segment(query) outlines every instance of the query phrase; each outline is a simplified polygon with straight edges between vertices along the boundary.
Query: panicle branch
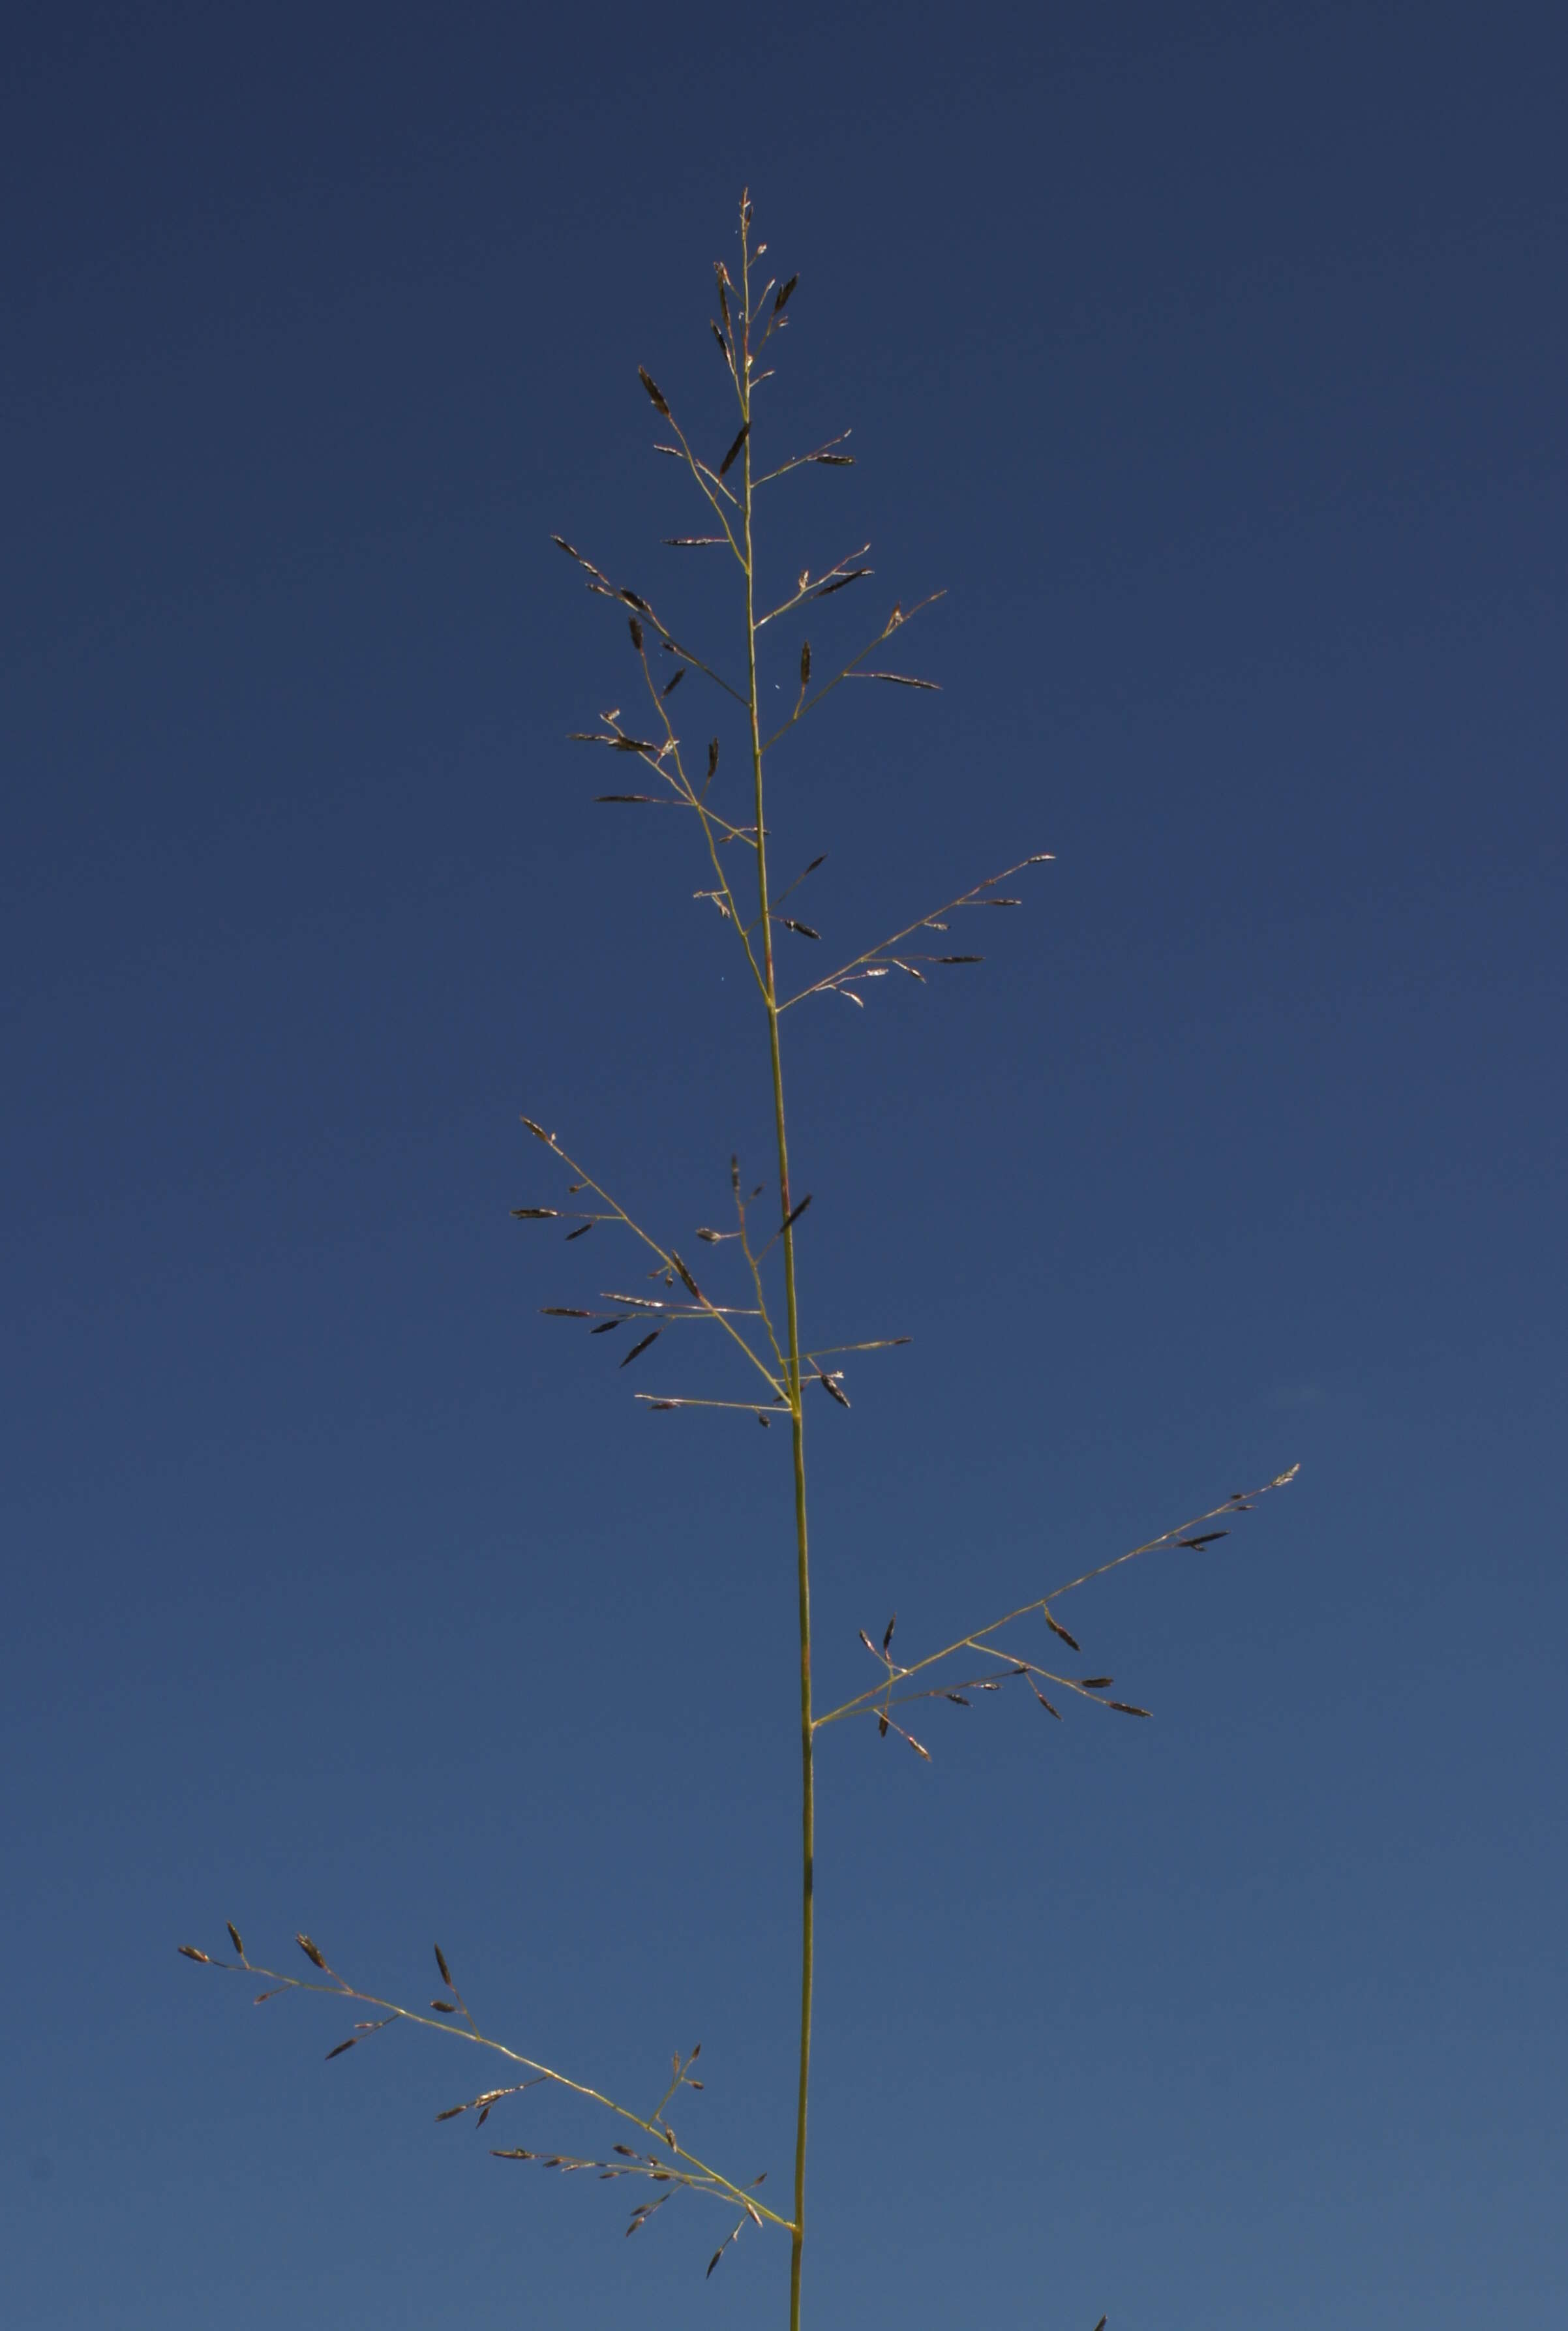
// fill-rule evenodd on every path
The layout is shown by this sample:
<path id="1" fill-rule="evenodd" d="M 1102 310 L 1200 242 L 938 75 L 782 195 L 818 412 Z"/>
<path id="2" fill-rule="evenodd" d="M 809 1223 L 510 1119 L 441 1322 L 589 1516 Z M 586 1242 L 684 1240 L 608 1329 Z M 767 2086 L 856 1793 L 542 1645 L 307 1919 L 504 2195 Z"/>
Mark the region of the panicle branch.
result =
<path id="1" fill-rule="evenodd" d="M 1250 1512 L 1265 1494 L 1291 1485 L 1301 1469 L 1295 1464 L 1257 1489 L 1233 1493 L 1221 1503 L 1101 1564 L 905 1666 L 890 1654 L 897 1618 L 889 1622 L 879 1650 L 863 1629 L 859 1639 L 885 1671 L 879 1683 L 815 1718 L 816 1729 L 857 1715 L 876 1715 L 883 1735 L 892 1725 L 889 1709 L 921 1698 L 940 1698 L 967 1706 L 961 1695 L 967 1689 L 993 1692 L 1012 1680 L 1025 1679 L 1048 1714 L 1060 1715 L 1034 1681 L 1037 1677 L 1098 1706 L 1144 1718 L 1151 1712 L 1136 1705 L 1104 1698 L 1116 1680 L 1110 1676 L 1070 1677 L 989 1641 L 1020 1620 L 1041 1614 L 1051 1634 L 1077 1653 L 1080 1644 L 1054 1616 L 1051 1606 L 1074 1590 L 1145 1554 L 1174 1548 L 1202 1550 L 1231 1534 L 1226 1527 L 1208 1531 L 1203 1525 Z M 948 1678 L 910 1689 L 916 1679 L 965 1652 L 994 1660 L 1006 1669 L 961 1679 Z"/>
<path id="2" fill-rule="evenodd" d="M 527 2071 L 532 2077 L 484 2091 L 437 2114 L 437 2122 L 451 2122 L 473 2111 L 481 2128 L 497 2105 L 540 2086 L 552 2086 L 600 2107 L 658 2144 L 659 2152 L 641 2152 L 616 2143 L 613 2160 L 602 2161 L 519 2147 L 492 2149 L 496 2158 L 536 2161 L 545 2167 L 565 2172 L 596 2168 L 604 2177 L 637 2176 L 672 2189 L 705 2194 L 738 2209 L 760 2226 L 766 2221 L 792 2233 L 794 2224 L 754 2198 L 765 2173 L 743 2188 L 681 2144 L 666 2115 L 670 2099 L 683 2088 L 700 2092 L 705 2084 L 689 2071 L 702 2051 L 700 2042 L 687 2054 L 672 2057 L 672 2075 L 651 2114 L 640 2114 L 603 2092 L 515 2050 L 480 2030 L 453 1981 L 441 1946 L 433 1948 L 444 1991 L 420 2012 L 364 1991 L 334 1970 L 308 1934 L 298 1935 L 299 1946 L 328 1982 L 293 1976 L 250 1961 L 233 1923 L 227 1928 L 237 1955 L 235 1962 L 219 1958 L 193 1945 L 178 1946 L 179 1954 L 200 1964 L 260 1977 L 271 1987 L 256 1995 L 258 2006 L 287 1991 L 323 1993 L 385 2011 L 379 2017 L 356 2023 L 350 2036 L 328 2050 L 326 2060 L 333 2060 L 395 2022 L 421 2026 L 479 2045 Z M 644 2204 L 632 2214 L 632 2233 L 657 2204 Z"/>

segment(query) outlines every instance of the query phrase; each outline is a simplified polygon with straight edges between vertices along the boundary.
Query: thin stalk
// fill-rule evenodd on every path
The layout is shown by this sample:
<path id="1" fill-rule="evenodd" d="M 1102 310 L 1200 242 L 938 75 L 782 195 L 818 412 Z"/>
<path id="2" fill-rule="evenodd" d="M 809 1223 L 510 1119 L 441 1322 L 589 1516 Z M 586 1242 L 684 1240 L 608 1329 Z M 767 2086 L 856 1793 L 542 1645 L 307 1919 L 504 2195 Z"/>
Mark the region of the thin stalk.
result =
<path id="1" fill-rule="evenodd" d="M 764 764 L 757 667 L 753 512 L 750 377 L 749 205 L 743 205 L 742 230 L 744 339 L 738 381 L 742 420 L 747 431 L 744 445 L 743 503 L 749 705 L 758 874 L 759 923 L 764 952 L 764 982 L 774 1094 L 786 1307 L 786 1386 L 791 1404 L 797 1567 L 802 1770 L 802 1925 L 801 1993 L 789 2331 L 800 2331 L 804 2228 L 804 2189 L 813 2009 L 814 1923 L 814 1793 L 811 1610 L 802 1367 L 786 1127 L 765 838 Z"/>

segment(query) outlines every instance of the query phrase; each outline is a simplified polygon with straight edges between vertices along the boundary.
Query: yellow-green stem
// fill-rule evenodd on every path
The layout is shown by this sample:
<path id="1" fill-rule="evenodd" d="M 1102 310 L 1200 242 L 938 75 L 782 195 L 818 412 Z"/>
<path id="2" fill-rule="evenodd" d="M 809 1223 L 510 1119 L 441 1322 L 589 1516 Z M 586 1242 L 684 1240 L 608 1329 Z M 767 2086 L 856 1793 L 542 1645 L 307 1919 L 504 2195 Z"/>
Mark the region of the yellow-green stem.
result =
<path id="1" fill-rule="evenodd" d="M 749 700 L 761 934 L 774 1108 L 787 1326 L 787 1383 L 791 1404 L 797 1565 L 802 1774 L 802 1932 L 801 1996 L 789 2321 L 790 2331 L 800 2331 L 804 2229 L 804 2185 L 813 2008 L 814 1915 L 814 1797 L 810 1590 L 801 1358 L 785 1110 L 773 944 L 765 825 L 764 751 L 760 730 L 752 520 L 752 452 L 748 433 L 744 447 L 743 501 Z M 746 330 L 738 368 L 742 421 L 750 425 L 750 303 L 747 220 L 742 212 Z"/>

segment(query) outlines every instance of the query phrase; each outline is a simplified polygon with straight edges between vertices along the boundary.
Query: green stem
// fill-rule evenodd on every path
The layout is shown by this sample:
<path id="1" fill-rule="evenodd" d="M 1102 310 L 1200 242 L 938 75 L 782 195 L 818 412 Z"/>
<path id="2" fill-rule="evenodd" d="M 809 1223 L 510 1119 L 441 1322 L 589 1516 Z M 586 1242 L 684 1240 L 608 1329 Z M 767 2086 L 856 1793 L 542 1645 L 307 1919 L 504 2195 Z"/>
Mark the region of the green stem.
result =
<path id="1" fill-rule="evenodd" d="M 774 1110 L 787 1321 L 786 1382 L 792 1417 L 800 1659 L 800 1703 L 802 1774 L 802 1933 L 801 1997 L 789 2322 L 791 2331 L 800 2331 L 804 2228 L 804 2187 L 813 2007 L 814 1921 L 814 1793 L 809 1556 L 803 1439 L 803 1382 L 785 1112 L 765 830 L 764 766 L 756 655 L 750 392 L 749 222 L 742 210 L 745 333 L 737 370 L 742 417 L 749 431 L 745 442 L 743 502 L 749 699 L 761 933 Z"/>

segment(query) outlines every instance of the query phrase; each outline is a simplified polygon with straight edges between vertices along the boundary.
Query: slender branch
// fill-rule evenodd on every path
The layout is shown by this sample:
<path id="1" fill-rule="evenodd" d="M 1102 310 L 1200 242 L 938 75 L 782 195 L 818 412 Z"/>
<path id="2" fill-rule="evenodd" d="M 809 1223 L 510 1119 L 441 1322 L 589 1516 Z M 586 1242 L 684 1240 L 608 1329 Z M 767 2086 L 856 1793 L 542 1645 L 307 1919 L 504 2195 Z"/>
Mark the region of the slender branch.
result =
<path id="1" fill-rule="evenodd" d="M 944 589 L 928 595 L 906 613 L 896 606 L 884 627 L 854 659 L 810 696 L 803 686 L 793 713 L 767 741 L 765 750 L 772 750 L 794 727 L 844 681 L 857 675 L 865 660 L 898 630 L 946 595 Z"/>
<path id="2" fill-rule="evenodd" d="M 829 595 L 831 591 L 873 571 L 870 567 L 850 570 L 851 561 L 866 556 L 870 547 L 869 543 L 856 551 L 845 555 L 822 575 L 813 578 L 808 570 L 802 575 L 795 592 L 786 600 L 756 620 L 755 629 L 759 631 L 801 604 L 812 599 Z"/>
<path id="3" fill-rule="evenodd" d="M 965 1649 L 985 1649 L 984 1639 L 1034 1612 L 1048 1612 L 1050 1604 L 1077 1588 L 1143 1555 L 1190 1540 L 1209 1521 L 1251 1509 L 1254 1501 L 1269 1491 L 1290 1485 L 1300 1468 L 1294 1466 L 1255 1489 L 1233 1493 L 1226 1501 L 1087 1571 L 982 1627 L 960 1636 L 941 1650 L 896 1671 L 899 1681 L 921 1673 Z M 886 1680 L 816 1718 L 817 1730 L 875 1705 L 887 1688 Z"/>
<path id="4" fill-rule="evenodd" d="M 185 1946 L 182 1954 L 226 1972 L 242 1972 L 260 1976 L 281 1990 L 307 1991 L 352 2000 L 386 2011 L 386 2021 L 409 2022 L 484 2048 L 547 2081 L 599 2106 L 664 2145 L 674 2157 L 689 2164 L 697 2177 L 679 2180 L 701 2191 L 703 2179 L 727 2202 L 749 2202 L 747 2193 L 674 2139 L 670 2130 L 654 2117 L 645 2117 L 588 2084 L 575 2079 L 479 2031 L 469 2016 L 467 2028 L 444 2017 L 416 2012 L 354 1986 L 321 1963 L 334 1981 L 321 1984 L 286 1974 L 241 1957 L 237 1963 L 220 1959 Z M 793 2222 L 754 2201 L 750 2205 L 784 2230 L 794 2233 Z"/>
<path id="5" fill-rule="evenodd" d="M 720 856 L 714 828 L 722 826 L 727 838 L 752 838 L 717 815 L 695 789 L 686 773 L 664 693 L 656 687 L 644 649 L 638 649 L 647 685 L 666 730 L 668 751 L 673 760 L 684 803 L 695 812 L 701 824 L 727 917 L 739 937 L 751 973 L 765 1003 L 766 989 L 750 942 L 750 934 L 743 924 Z"/>
<path id="6" fill-rule="evenodd" d="M 686 648 L 661 620 L 651 604 L 641 595 L 613 585 L 608 576 L 563 536 L 552 535 L 551 539 L 591 576 L 589 588 L 594 594 L 617 602 L 645 618 L 671 652 L 709 678 L 736 702 L 743 705 L 747 701 L 741 692 L 693 652 Z"/>
<path id="7" fill-rule="evenodd" d="M 695 456 L 684 433 L 673 414 L 666 405 L 664 414 L 678 439 L 680 449 L 693 477 L 723 528 L 726 539 L 737 560 L 744 565 L 746 561 L 718 497 L 736 507 L 736 498 L 732 490 L 725 486 L 721 476 Z"/>
<path id="8" fill-rule="evenodd" d="M 527 1117 L 521 1118 L 526 1127 L 565 1164 L 585 1188 L 592 1190 L 658 1259 L 666 1269 L 692 1289 L 703 1313 L 717 1319 L 776 1394 L 784 1389 L 723 1308 L 711 1304 L 694 1286 L 688 1270 L 672 1251 L 666 1250 L 647 1232 L 559 1144 L 555 1137 Z"/>
<path id="9" fill-rule="evenodd" d="M 971 888 L 966 892 L 934 909 L 778 1005 L 780 1013 L 813 995 L 833 989 L 862 967 L 873 965 L 900 940 L 924 928 L 942 928 L 936 918 L 983 899 L 984 893 L 1029 866 L 1048 861 L 1054 853 L 1034 853 Z"/>
<path id="10" fill-rule="evenodd" d="M 754 480 L 754 490 L 801 467 L 815 463 L 834 466 L 849 466 L 853 464 L 853 456 L 838 456 L 836 460 L 832 459 L 833 449 L 846 442 L 852 432 L 847 429 L 804 455 L 794 457 L 776 468 Z M 771 337 L 772 324 L 766 336 Z"/>
<path id="11" fill-rule="evenodd" d="M 738 1232 L 743 1252 L 751 1274 L 759 1306 L 762 1310 L 770 1343 L 781 1373 L 787 1378 L 788 1367 L 784 1352 L 780 1346 L 767 1306 L 758 1256 L 755 1253 L 750 1242 L 746 1204 L 741 1194 L 737 1162 L 732 1158 L 732 1181 L 739 1226 Z"/>

